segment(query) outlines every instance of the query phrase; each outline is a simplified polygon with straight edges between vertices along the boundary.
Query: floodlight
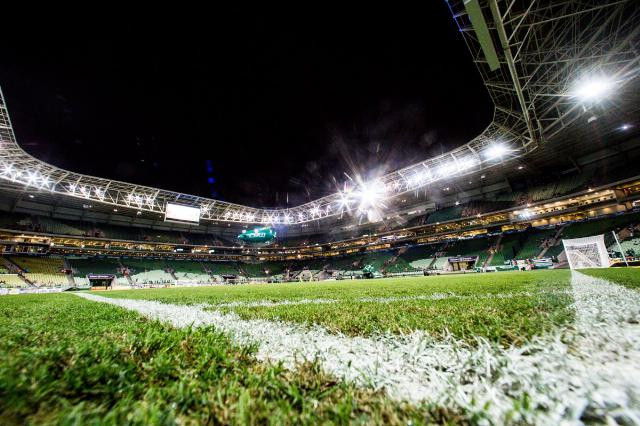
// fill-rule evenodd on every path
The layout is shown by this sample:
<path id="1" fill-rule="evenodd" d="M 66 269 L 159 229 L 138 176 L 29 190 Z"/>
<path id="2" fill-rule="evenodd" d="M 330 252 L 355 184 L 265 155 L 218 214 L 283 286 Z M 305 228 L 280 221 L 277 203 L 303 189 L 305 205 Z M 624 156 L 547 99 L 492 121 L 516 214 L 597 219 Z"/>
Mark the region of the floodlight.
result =
<path id="1" fill-rule="evenodd" d="M 437 172 L 438 176 L 443 177 L 447 177 L 454 173 L 456 171 L 456 167 L 455 163 L 451 162 L 447 163 L 445 163 L 441 165 L 437 168 Z"/>
<path id="2" fill-rule="evenodd" d="M 485 157 L 489 160 L 497 159 L 501 159 L 506 153 L 510 151 L 508 147 L 501 143 L 495 143 L 489 146 L 485 151 Z"/>
<path id="3" fill-rule="evenodd" d="M 425 170 L 418 174 L 417 175 L 417 181 L 421 183 L 424 183 L 432 178 L 431 174 L 429 170 Z"/>
<path id="4" fill-rule="evenodd" d="M 621 130 L 625 131 L 630 129 L 633 126 L 629 124 L 624 124 L 620 127 L 620 131 Z"/>
<path id="5" fill-rule="evenodd" d="M 362 212 L 366 211 L 370 208 L 375 207 L 385 198 L 385 186 L 380 182 L 377 181 L 373 182 L 363 182 L 354 194 L 359 202 L 358 210 Z"/>
<path id="6" fill-rule="evenodd" d="M 27 180 L 27 184 L 30 185 L 34 183 L 36 181 L 38 172 L 28 172 Z"/>
<path id="7" fill-rule="evenodd" d="M 339 192 L 339 199 L 337 202 L 338 206 L 340 210 L 348 210 L 350 209 L 350 205 L 353 201 L 353 200 L 350 196 L 350 191 L 346 190 L 344 191 Z"/>
<path id="8" fill-rule="evenodd" d="M 466 170 L 471 168 L 475 166 L 476 164 L 476 159 L 469 157 L 461 159 L 460 158 L 457 162 L 458 168 L 460 170 Z"/>
<path id="9" fill-rule="evenodd" d="M 419 184 L 420 176 L 417 174 L 410 178 L 406 179 L 407 185 L 409 187 L 413 187 L 418 185 Z"/>
<path id="10" fill-rule="evenodd" d="M 607 96 L 612 90 L 614 85 L 612 81 L 605 77 L 590 77 L 577 82 L 573 91 L 573 95 L 584 101 L 591 102 L 595 102 L 600 100 Z"/>
<path id="11" fill-rule="evenodd" d="M 519 216 L 524 219 L 528 219 L 532 217 L 534 215 L 530 210 L 526 209 L 525 210 L 521 212 Z"/>
<path id="12" fill-rule="evenodd" d="M 46 187 L 48 188 L 50 181 L 48 177 L 46 176 L 42 176 L 41 179 L 41 187 Z"/>

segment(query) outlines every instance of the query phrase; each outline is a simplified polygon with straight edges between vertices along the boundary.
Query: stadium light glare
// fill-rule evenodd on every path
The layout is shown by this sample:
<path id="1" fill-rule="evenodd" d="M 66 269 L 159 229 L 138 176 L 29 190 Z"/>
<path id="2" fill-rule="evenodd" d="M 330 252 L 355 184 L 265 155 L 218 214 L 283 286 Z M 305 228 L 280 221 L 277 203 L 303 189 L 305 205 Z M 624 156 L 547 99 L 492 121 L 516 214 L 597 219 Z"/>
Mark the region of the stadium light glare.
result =
<path id="1" fill-rule="evenodd" d="M 356 197 L 359 203 L 358 210 L 361 212 L 365 212 L 372 208 L 377 207 L 380 202 L 384 200 L 386 193 L 385 185 L 377 181 L 372 182 L 363 182 L 359 187 L 355 194 Z"/>
<path id="2" fill-rule="evenodd" d="M 27 183 L 28 185 L 32 185 L 37 179 L 38 177 L 38 173 L 36 172 L 28 172 L 27 179 Z"/>
<path id="3" fill-rule="evenodd" d="M 524 219 L 528 219 L 532 217 L 534 215 L 530 210 L 526 209 L 525 210 L 521 212 L 519 216 Z"/>
<path id="4" fill-rule="evenodd" d="M 588 102 L 595 102 L 604 98 L 612 92 L 614 84 L 609 78 L 603 77 L 588 77 L 577 82 L 573 91 L 573 95 L 583 101 Z"/>
<path id="5" fill-rule="evenodd" d="M 461 170 L 460 171 L 469 169 L 473 167 L 477 164 L 477 160 L 475 158 L 467 157 L 468 158 L 459 159 L 457 162 L 458 170 Z"/>
<path id="6" fill-rule="evenodd" d="M 405 179 L 407 187 L 410 188 L 411 188 L 418 185 L 419 184 L 420 176 L 417 174 L 413 176 Z"/>
<path id="7" fill-rule="evenodd" d="M 339 210 L 349 210 L 350 208 L 350 204 L 354 201 L 351 196 L 351 191 L 345 189 L 345 191 L 341 191 L 339 194 L 339 198 L 337 202 Z"/>
<path id="8" fill-rule="evenodd" d="M 433 177 L 430 171 L 426 169 L 416 173 L 412 176 L 410 178 L 406 178 L 405 181 L 408 188 L 412 188 L 421 186 L 433 180 Z M 391 186 L 387 188 L 387 191 L 397 191 L 401 186 L 400 182 L 395 181 Z"/>
<path id="9" fill-rule="evenodd" d="M 425 170 L 418 174 L 419 181 L 420 183 L 424 183 L 432 179 L 432 176 L 430 171 L 429 170 Z"/>
<path id="10" fill-rule="evenodd" d="M 48 177 L 43 175 L 43 176 L 40 177 L 41 185 L 40 183 L 40 188 L 48 188 L 50 183 L 51 183 Z"/>
<path id="11" fill-rule="evenodd" d="M 502 159 L 503 156 L 510 151 L 508 147 L 501 143 L 495 143 L 489 146 L 484 152 L 486 159 L 491 160 L 498 159 Z"/>
<path id="12" fill-rule="evenodd" d="M 450 162 L 440 165 L 437 169 L 437 175 L 441 177 L 447 177 L 455 173 L 457 167 L 456 167 L 455 163 L 451 162 Z"/>
<path id="13" fill-rule="evenodd" d="M 312 218 L 318 216 L 320 216 L 320 209 L 316 206 L 315 206 L 309 210 L 309 214 Z"/>

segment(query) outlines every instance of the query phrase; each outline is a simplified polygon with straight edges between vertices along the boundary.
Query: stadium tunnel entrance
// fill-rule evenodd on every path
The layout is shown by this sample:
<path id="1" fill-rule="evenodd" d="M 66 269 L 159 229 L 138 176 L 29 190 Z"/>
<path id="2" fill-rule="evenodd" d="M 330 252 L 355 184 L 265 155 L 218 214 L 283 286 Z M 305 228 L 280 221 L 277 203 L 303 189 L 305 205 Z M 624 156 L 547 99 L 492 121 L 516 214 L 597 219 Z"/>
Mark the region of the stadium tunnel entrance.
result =
<path id="1" fill-rule="evenodd" d="M 473 270 L 475 266 L 479 256 L 459 256 L 457 257 L 448 258 L 448 262 L 451 266 L 451 270 L 456 272 L 460 272 L 469 270 Z"/>

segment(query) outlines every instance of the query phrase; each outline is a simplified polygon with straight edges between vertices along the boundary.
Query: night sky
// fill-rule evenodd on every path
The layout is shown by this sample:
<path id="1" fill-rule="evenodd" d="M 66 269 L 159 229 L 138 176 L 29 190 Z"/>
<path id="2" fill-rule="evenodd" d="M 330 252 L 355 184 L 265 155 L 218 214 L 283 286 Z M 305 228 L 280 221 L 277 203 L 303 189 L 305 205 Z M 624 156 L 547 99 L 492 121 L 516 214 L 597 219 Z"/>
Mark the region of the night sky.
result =
<path id="1" fill-rule="evenodd" d="M 156 16 L 118 14 L 113 19 L 55 19 L 34 23 L 15 19 L 5 26 L 0 68 L 0 80 L 19 142 L 28 152 L 48 162 L 70 170 L 261 207 L 288 205 L 294 205 L 333 191 L 346 174 L 391 171 L 463 144 L 484 129 L 492 117 L 492 106 L 475 66 L 444 1 L 431 1 L 420 9 L 376 7 L 370 3 L 358 11 L 334 10 L 298 10 L 294 17 L 283 10 L 185 11 Z"/>

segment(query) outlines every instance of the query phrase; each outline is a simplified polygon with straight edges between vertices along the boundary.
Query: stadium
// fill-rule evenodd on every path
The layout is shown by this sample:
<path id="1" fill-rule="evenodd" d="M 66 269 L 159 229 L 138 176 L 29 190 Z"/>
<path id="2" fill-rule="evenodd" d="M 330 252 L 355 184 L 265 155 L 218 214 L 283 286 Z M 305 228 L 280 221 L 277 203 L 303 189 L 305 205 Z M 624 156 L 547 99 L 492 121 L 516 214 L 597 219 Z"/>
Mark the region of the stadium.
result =
<path id="1" fill-rule="evenodd" d="M 344 173 L 332 191 L 300 203 L 265 208 L 77 172 L 30 155 L 11 119 L 12 101 L 0 92 L 0 414 L 3 424 L 523 424 L 640 424 L 640 63 L 640 3 L 633 1 L 557 1 L 447 0 L 448 15 L 433 17 L 453 27 L 468 50 L 455 53 L 474 66 L 493 105 L 492 118 L 480 134 L 444 152 L 392 170 Z"/>

